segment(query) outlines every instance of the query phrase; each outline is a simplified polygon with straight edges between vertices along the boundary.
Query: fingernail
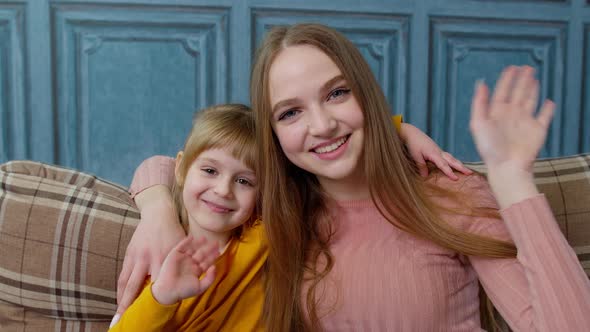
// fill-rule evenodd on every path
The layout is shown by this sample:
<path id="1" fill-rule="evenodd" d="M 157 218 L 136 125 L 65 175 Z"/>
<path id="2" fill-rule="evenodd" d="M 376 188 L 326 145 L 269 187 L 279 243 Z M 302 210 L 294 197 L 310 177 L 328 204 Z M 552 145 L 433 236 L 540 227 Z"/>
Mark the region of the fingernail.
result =
<path id="1" fill-rule="evenodd" d="M 117 314 L 115 314 L 109 326 L 109 329 L 113 327 L 119 320 L 121 316 L 118 312 Z"/>
<path id="2" fill-rule="evenodd" d="M 485 84 L 485 79 L 483 78 L 479 78 L 481 79 L 477 79 L 476 82 L 475 87 L 476 89 Z"/>

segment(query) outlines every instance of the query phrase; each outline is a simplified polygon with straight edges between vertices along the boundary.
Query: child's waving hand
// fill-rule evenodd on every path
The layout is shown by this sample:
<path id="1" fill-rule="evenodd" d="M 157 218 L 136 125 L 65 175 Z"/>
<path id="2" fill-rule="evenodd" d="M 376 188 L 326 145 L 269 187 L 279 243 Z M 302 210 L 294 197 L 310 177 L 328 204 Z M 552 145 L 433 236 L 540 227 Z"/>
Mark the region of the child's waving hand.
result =
<path id="1" fill-rule="evenodd" d="M 207 241 L 205 238 L 194 239 L 190 234 L 171 250 L 164 261 L 158 277 L 152 286 L 152 292 L 154 297 L 159 303 L 167 305 L 175 303 L 184 299 L 202 294 L 212 283 L 215 277 L 215 268 L 214 264 L 215 260 L 219 255 L 219 250 L 216 242 Z"/>

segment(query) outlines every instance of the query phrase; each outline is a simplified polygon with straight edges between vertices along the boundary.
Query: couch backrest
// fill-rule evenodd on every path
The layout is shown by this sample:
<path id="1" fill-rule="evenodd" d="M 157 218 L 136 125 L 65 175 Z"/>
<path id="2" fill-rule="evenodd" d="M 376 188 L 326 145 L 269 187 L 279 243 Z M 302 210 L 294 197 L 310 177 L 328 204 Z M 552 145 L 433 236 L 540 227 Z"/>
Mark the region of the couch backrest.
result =
<path id="1" fill-rule="evenodd" d="M 127 245 L 139 220 L 139 214 L 125 188 L 74 170 L 27 161 L 16 161 L 0 165 L 0 254 L 0 300 L 28 308 L 47 316 L 58 318 L 86 320 L 110 320 L 116 309 L 116 291 L 115 286 Z"/>
<path id="2" fill-rule="evenodd" d="M 0 254 L 0 301 L 15 304 L 33 310 L 46 316 L 71 320 L 110 320 L 116 308 L 116 283 L 127 245 L 139 220 L 139 215 L 125 188 L 74 170 L 27 161 L 18 161 L 0 165 Z M 576 156 L 539 160 L 534 166 L 536 184 L 548 199 L 561 229 L 577 254 L 590 277 L 590 154 Z M 472 168 L 485 173 L 483 164 L 468 164 Z"/>

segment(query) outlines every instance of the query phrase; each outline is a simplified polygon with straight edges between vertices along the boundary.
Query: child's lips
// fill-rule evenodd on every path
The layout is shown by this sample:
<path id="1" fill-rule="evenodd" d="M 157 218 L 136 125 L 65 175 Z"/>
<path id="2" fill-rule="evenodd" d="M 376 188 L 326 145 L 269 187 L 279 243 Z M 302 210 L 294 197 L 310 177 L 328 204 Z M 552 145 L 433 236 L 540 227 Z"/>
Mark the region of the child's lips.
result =
<path id="1" fill-rule="evenodd" d="M 222 205 L 221 205 L 205 200 L 202 201 L 213 211 L 219 213 L 227 213 L 233 211 L 233 210 Z"/>

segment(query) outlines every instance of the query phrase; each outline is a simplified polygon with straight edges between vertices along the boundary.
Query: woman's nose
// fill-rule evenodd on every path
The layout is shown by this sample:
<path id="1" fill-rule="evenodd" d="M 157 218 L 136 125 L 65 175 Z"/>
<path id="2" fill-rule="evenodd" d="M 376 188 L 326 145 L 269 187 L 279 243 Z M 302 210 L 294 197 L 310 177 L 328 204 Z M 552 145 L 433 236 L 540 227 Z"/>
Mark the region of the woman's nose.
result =
<path id="1" fill-rule="evenodd" d="M 309 116 L 308 121 L 309 134 L 316 136 L 331 136 L 334 132 L 337 127 L 337 122 L 330 112 L 321 106 L 317 106 L 309 109 L 308 112 Z"/>

